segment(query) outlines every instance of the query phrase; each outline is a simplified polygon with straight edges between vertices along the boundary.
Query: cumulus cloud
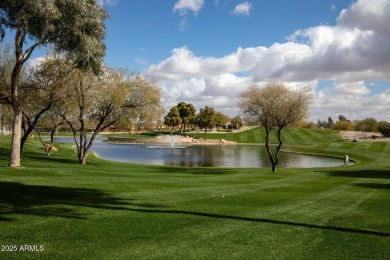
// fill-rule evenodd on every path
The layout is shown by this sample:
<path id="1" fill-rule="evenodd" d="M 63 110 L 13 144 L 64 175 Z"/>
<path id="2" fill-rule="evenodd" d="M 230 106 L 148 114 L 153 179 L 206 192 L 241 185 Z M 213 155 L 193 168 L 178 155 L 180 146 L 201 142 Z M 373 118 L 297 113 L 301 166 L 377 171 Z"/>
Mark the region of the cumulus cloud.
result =
<path id="1" fill-rule="evenodd" d="M 315 90 L 315 83 L 324 80 L 330 80 L 335 83 L 326 89 L 316 89 L 316 94 L 320 101 L 316 103 L 315 111 L 327 118 L 326 113 L 342 113 L 349 110 L 352 116 L 358 110 L 361 116 L 369 114 L 365 108 L 386 109 L 382 111 L 390 111 L 390 91 L 377 94 L 373 94 L 364 81 L 371 80 L 390 80 L 390 25 L 386 21 L 386 15 L 390 13 L 390 0 L 358 0 L 349 7 L 341 11 L 335 26 L 318 26 L 293 32 L 285 43 L 276 43 L 270 46 L 261 46 L 250 48 L 239 48 L 234 52 L 221 57 L 206 57 L 198 56 L 185 46 L 173 50 L 171 57 L 151 66 L 145 71 L 145 75 L 156 78 L 172 89 L 171 93 L 179 97 L 191 96 L 192 100 L 219 100 L 218 104 L 223 106 L 223 99 L 231 106 L 235 106 L 237 97 L 242 89 L 252 84 L 262 84 L 268 81 L 278 81 L 287 82 L 289 86 L 311 85 Z M 192 79 L 197 79 L 198 85 L 187 83 Z M 174 87 L 179 93 L 172 93 Z M 188 89 L 197 87 L 197 91 Z"/>
<path id="2" fill-rule="evenodd" d="M 248 2 L 239 3 L 241 4 L 236 5 L 234 11 L 233 9 L 233 14 L 238 15 L 245 15 L 249 16 L 250 12 L 252 8 L 252 4 L 251 3 L 247 1 Z"/>
<path id="3" fill-rule="evenodd" d="M 178 0 L 180 1 L 176 2 L 173 8 L 174 13 L 175 12 L 177 11 L 182 15 L 188 14 L 187 13 L 187 11 L 191 11 L 195 14 L 197 14 L 202 8 L 204 4 L 204 0 Z"/>
<path id="4" fill-rule="evenodd" d="M 335 86 L 330 86 L 317 92 L 317 100 L 312 112 L 313 117 L 311 118 L 314 122 L 317 119 L 326 120 L 329 115 L 335 119 L 337 119 L 338 115 L 341 114 L 352 120 L 356 120 L 369 117 L 373 117 L 379 120 L 384 120 L 389 121 L 388 113 L 381 113 L 381 111 L 388 111 L 390 108 L 390 90 L 385 91 L 377 94 L 372 94 L 369 88 L 364 81 L 360 82 L 356 82 L 335 84 Z"/>

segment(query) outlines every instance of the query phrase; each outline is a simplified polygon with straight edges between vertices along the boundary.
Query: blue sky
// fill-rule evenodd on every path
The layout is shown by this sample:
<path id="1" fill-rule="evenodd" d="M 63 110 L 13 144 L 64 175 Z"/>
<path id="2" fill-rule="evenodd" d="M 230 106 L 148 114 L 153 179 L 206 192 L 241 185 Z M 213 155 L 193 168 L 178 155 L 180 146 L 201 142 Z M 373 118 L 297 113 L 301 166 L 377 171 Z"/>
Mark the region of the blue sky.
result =
<path id="1" fill-rule="evenodd" d="M 118 0 L 106 5 L 107 10 L 111 13 L 111 17 L 107 22 L 107 54 L 105 62 L 113 66 L 126 66 L 139 70 L 145 69 L 149 63 L 157 63 L 171 54 L 172 49 L 186 46 L 199 56 L 212 56 L 217 57 L 226 55 L 234 51 L 239 47 L 269 46 L 277 42 L 281 43 L 286 41 L 286 37 L 299 29 L 303 29 L 323 24 L 335 24 L 339 12 L 351 3 L 347 0 L 323 0 L 319 1 L 307 0 L 240 1 L 234 0 L 205 0 L 201 10 L 197 13 L 187 8 L 184 15 L 180 10 L 174 10 L 175 3 L 180 2 L 176 0 L 166 0 L 162 1 L 152 0 Z M 250 8 L 249 13 L 237 14 L 233 13 L 236 6 L 243 3 L 249 3 Z M 180 28 L 185 21 L 186 28 Z"/>
<path id="2" fill-rule="evenodd" d="M 330 116 L 335 120 L 341 114 L 352 120 L 372 117 L 390 122 L 390 24 L 387 17 L 390 12 L 390 0 L 184 0 L 96 0 L 111 13 L 111 17 L 107 22 L 107 47 L 105 63 L 110 66 L 120 66 L 139 71 L 144 77 L 158 80 L 164 92 L 164 102 L 166 110 L 182 101 L 192 103 L 198 109 L 209 105 L 230 116 L 238 115 L 239 111 L 237 104 L 240 93 L 252 84 L 263 88 L 269 82 L 282 82 L 292 89 L 309 87 L 317 100 L 311 109 L 310 121 L 325 120 Z M 39 59 L 43 55 L 43 51 L 35 53 L 33 58 Z"/>

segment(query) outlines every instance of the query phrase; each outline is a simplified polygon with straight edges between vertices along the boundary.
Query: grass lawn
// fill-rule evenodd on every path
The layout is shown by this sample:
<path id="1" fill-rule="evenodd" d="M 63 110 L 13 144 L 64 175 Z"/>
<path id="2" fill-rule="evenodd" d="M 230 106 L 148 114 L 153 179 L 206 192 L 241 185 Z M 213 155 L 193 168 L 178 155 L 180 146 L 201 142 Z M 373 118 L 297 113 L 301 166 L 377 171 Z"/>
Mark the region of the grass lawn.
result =
<path id="1" fill-rule="evenodd" d="M 0 137 L 0 259 L 342 259 L 390 259 L 390 142 L 356 143 L 341 141 L 336 132 L 299 129 L 289 129 L 284 132 L 285 150 L 337 155 L 347 155 L 359 161 L 357 165 L 328 168 L 292 169 L 278 169 L 278 173 L 272 173 L 270 169 L 194 168 L 138 165 L 105 161 L 90 156 L 85 166 L 78 165 L 75 152 L 69 144 L 55 144 L 60 149 L 49 158 L 45 156 L 37 139 L 28 140 L 23 158 L 23 168 L 13 169 L 6 166 L 9 153 L 9 137 Z M 239 134 L 209 134 L 209 138 L 233 139 L 242 142 L 261 142 L 261 130 L 257 129 Z M 44 250 L 39 252 L 21 251 L 27 245 Z M 18 252 L 8 252 L 14 246 Z"/>

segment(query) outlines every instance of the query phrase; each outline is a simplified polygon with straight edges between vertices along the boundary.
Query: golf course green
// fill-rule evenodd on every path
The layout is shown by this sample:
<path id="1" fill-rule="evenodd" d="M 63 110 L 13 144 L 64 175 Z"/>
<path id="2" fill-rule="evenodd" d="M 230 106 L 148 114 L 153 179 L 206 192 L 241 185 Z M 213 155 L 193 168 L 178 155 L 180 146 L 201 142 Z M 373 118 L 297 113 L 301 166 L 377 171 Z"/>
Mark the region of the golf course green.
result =
<path id="1" fill-rule="evenodd" d="M 38 139 L 28 140 L 23 154 L 22 167 L 16 169 L 8 167 L 10 136 L 0 136 L 0 259 L 390 259 L 390 142 L 351 142 L 342 140 L 336 130 L 285 129 L 283 133 L 283 150 L 338 156 L 347 155 L 359 163 L 354 165 L 326 168 L 278 168 L 276 173 L 272 173 L 270 168 L 202 168 L 155 166 L 113 162 L 103 160 L 90 155 L 87 160 L 87 165 L 79 165 L 75 151 L 71 144 L 54 144 L 59 150 L 47 158 Z M 238 133 L 208 134 L 208 138 L 222 139 L 245 143 L 263 143 L 265 135 L 263 129 L 257 128 L 252 130 Z M 277 141 L 274 135 L 270 141 Z"/>

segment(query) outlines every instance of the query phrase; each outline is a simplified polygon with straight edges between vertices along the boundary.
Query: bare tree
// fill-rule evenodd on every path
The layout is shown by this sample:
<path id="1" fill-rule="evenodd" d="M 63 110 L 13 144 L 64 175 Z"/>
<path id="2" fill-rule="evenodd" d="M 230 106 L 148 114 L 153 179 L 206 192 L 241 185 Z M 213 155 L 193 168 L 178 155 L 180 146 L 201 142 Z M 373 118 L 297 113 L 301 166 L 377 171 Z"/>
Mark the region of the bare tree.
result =
<path id="1" fill-rule="evenodd" d="M 65 102 L 66 109 L 61 112 L 59 112 L 64 120 L 69 126 L 72 132 L 77 149 L 79 162 L 85 165 L 89 150 L 98 134 L 102 131 L 118 122 L 121 118 L 126 116 L 131 113 L 137 113 L 137 110 L 144 109 L 148 106 L 153 107 L 159 107 L 160 103 L 161 91 L 155 82 L 147 81 L 138 76 L 134 77 L 128 74 L 127 71 L 119 69 L 104 69 L 104 73 L 99 77 L 91 73 L 87 73 L 79 70 L 75 70 L 72 80 L 69 81 L 69 90 L 72 94 Z M 87 132 L 92 133 L 88 138 Z"/>
<path id="2" fill-rule="evenodd" d="M 65 123 L 64 119 L 60 116 L 59 116 L 57 110 L 58 112 L 60 108 L 58 106 L 54 105 L 55 107 L 46 112 L 41 119 L 40 122 L 44 127 L 44 129 L 46 129 L 50 128 L 50 143 L 45 142 L 45 141 L 42 136 L 41 133 L 40 129 L 35 125 L 34 126 L 34 131 L 37 133 L 42 145 L 45 152 L 47 156 L 50 156 L 52 151 L 54 147 L 54 136 L 57 131 L 59 127 Z"/>
<path id="3" fill-rule="evenodd" d="M 244 114 L 248 116 L 264 127 L 266 132 L 266 137 L 265 144 L 272 167 L 272 171 L 276 173 L 276 167 L 279 161 L 279 153 L 283 143 L 282 141 L 281 132 L 285 127 L 296 123 L 308 116 L 308 110 L 313 99 L 310 90 L 306 88 L 296 91 L 291 90 L 281 83 L 270 83 L 264 88 L 260 88 L 253 86 L 242 92 L 239 103 L 240 108 L 243 110 Z M 272 131 L 277 131 L 278 144 L 274 153 L 271 150 L 269 142 L 269 136 Z"/>
<path id="4" fill-rule="evenodd" d="M 68 94 L 64 84 L 67 81 L 70 74 L 71 67 L 68 60 L 54 53 L 50 54 L 52 55 L 47 56 L 43 62 L 34 67 L 30 68 L 25 81 L 20 86 L 20 97 L 23 110 L 23 121 L 22 128 L 24 133 L 21 139 L 21 152 L 23 151 L 23 147 L 28 137 L 34 129 L 37 132 L 36 127 L 42 117 L 57 103 L 64 99 Z"/>

